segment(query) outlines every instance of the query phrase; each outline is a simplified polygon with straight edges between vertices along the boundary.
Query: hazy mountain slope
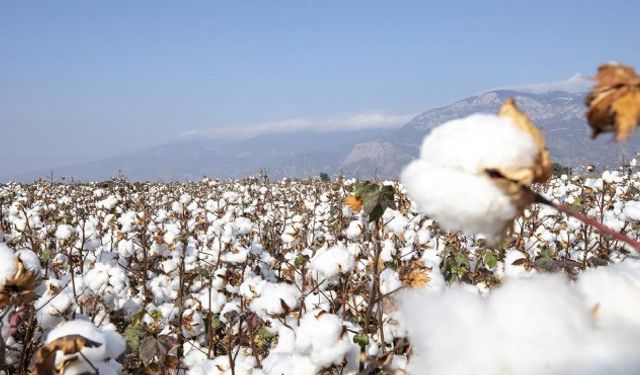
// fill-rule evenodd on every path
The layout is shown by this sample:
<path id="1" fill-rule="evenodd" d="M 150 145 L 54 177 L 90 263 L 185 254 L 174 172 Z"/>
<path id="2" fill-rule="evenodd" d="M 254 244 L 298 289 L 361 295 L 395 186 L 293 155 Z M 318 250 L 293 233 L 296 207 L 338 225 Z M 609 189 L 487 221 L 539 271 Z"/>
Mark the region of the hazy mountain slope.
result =
<path id="1" fill-rule="evenodd" d="M 584 117 L 583 94 L 568 93 L 559 91 L 541 94 L 535 94 L 504 90 L 498 90 L 461 100 L 451 105 L 430 110 L 421 114 L 386 138 L 355 145 L 347 159 L 342 164 L 343 169 L 350 172 L 376 169 L 381 176 L 396 177 L 401 169 L 408 161 L 417 156 L 422 139 L 435 127 L 444 122 L 479 112 L 496 113 L 505 99 L 514 97 L 519 107 L 527 113 L 537 125 L 544 129 L 552 158 L 559 163 L 579 168 L 589 164 L 601 166 L 618 166 L 624 156 L 627 160 L 638 152 L 640 142 L 637 136 L 625 144 L 618 144 L 611 141 L 611 137 L 606 134 L 595 141 L 590 139 Z"/>
<path id="2" fill-rule="evenodd" d="M 55 176 L 70 176 L 82 180 L 101 180 L 118 175 L 119 171 L 131 179 L 140 180 L 172 180 L 199 179 L 206 175 L 215 178 L 238 178 L 255 175 L 259 169 L 265 168 L 271 178 L 289 177 L 294 178 L 317 176 L 322 172 L 365 178 L 377 177 L 396 178 L 404 166 L 418 154 L 419 146 L 424 136 L 441 123 L 478 112 L 495 113 L 506 98 L 514 97 L 518 105 L 545 131 L 553 161 L 579 168 L 591 163 L 600 166 L 618 166 L 623 157 L 629 160 L 639 150 L 640 134 L 625 144 L 614 143 L 608 134 L 595 141 L 590 139 L 584 119 L 583 94 L 556 92 L 536 94 L 505 90 L 497 90 L 470 97 L 447 106 L 433 109 L 422 113 L 400 128 L 393 130 L 377 130 L 314 132 L 310 131 L 265 135 L 243 140 L 207 140 L 178 141 L 129 154 L 103 160 L 55 169 Z M 47 170 L 2 178 L 26 181 L 50 174 Z"/>
<path id="3" fill-rule="evenodd" d="M 271 178 L 317 176 L 322 172 L 335 173 L 354 144 L 375 137 L 387 137 L 390 132 L 386 130 L 323 132 L 302 132 L 266 135 L 244 140 L 195 140 L 174 142 L 136 152 L 99 161 L 63 167 L 54 169 L 54 176 L 62 176 L 73 177 L 77 180 L 104 180 L 121 173 L 133 180 L 174 180 L 197 179 L 207 176 L 218 178 L 239 178 L 255 175 L 261 168 L 265 168 Z M 49 176 L 49 170 L 43 170 L 6 178 L 21 181 L 29 181 L 41 176 Z"/>

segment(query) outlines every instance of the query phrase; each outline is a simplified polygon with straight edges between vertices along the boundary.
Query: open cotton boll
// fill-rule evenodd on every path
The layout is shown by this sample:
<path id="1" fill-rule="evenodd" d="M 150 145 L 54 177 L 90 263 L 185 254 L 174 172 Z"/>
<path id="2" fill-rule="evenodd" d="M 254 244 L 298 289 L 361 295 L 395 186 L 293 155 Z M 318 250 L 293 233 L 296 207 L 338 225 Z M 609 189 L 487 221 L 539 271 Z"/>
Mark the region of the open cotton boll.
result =
<path id="1" fill-rule="evenodd" d="M 341 274 L 350 272 L 354 268 L 355 262 L 354 256 L 347 248 L 340 246 L 334 246 L 327 249 L 321 249 L 311 258 L 310 265 L 314 276 L 317 275 L 318 281 L 326 280 L 330 280 Z"/>
<path id="2" fill-rule="evenodd" d="M 624 324 L 634 325 L 640 329 L 640 261 L 628 259 L 621 263 L 587 270 L 580 274 L 576 285 L 578 289 L 584 296 L 588 305 L 593 308 L 598 326 L 609 327 Z"/>
<path id="3" fill-rule="evenodd" d="M 473 174 L 484 173 L 485 169 L 492 168 L 498 169 L 525 168 L 533 165 L 538 154 L 538 150 L 531 136 L 515 126 L 511 119 L 488 114 L 475 114 L 465 118 L 453 120 L 443 124 L 434 129 L 424 140 L 421 147 L 420 158 L 439 166 L 459 169 L 465 172 Z"/>
<path id="4" fill-rule="evenodd" d="M 438 166 L 419 158 L 410 163 L 402 173 L 401 178 L 410 196 L 415 202 L 417 210 L 435 219 L 446 229 L 452 231 L 461 231 L 473 234 L 482 234 L 486 236 L 488 243 L 493 244 L 499 240 L 505 228 L 518 213 L 518 209 L 512 202 L 509 196 L 485 175 L 478 175 L 466 173 L 459 170 Z"/>
<path id="5" fill-rule="evenodd" d="M 594 325 L 590 309 L 582 295 L 564 276 L 544 274 L 525 279 L 509 280 L 486 297 L 479 296 L 458 285 L 438 293 L 417 291 L 405 294 L 401 299 L 401 309 L 407 320 L 415 355 L 409 365 L 409 373 L 450 374 L 512 374 L 516 375 L 553 374 L 636 374 L 640 360 L 634 352 L 640 339 L 640 328 L 636 325 L 628 326 L 623 329 L 603 329 Z"/>
<path id="6" fill-rule="evenodd" d="M 416 203 L 418 210 L 434 218 L 448 230 L 485 235 L 489 244 L 495 244 L 508 225 L 532 199 L 530 194 L 519 188 L 516 182 L 525 184 L 544 181 L 548 177 L 550 166 L 544 146 L 544 139 L 541 133 L 511 101 L 506 101 L 501 110 L 501 116 L 478 114 L 448 122 L 434 129 L 423 141 L 419 159 L 414 161 L 402 172 L 401 179 L 405 186 L 408 194 Z M 490 176 L 488 171 L 497 172 Z"/>
<path id="7" fill-rule="evenodd" d="M 72 226 L 64 224 L 60 224 L 62 225 L 58 225 L 56 230 L 55 235 L 58 240 L 65 240 L 70 239 L 74 232 L 74 228 Z"/>
<path id="8" fill-rule="evenodd" d="M 638 201 L 628 201 L 627 203 L 626 201 L 623 211 L 623 213 L 628 219 L 636 221 L 640 221 L 640 202 Z"/>
<path id="9" fill-rule="evenodd" d="M 290 309 L 294 308 L 298 305 L 298 301 L 301 295 L 300 291 L 294 285 L 283 283 L 270 283 L 263 284 L 262 289 L 257 293 L 260 295 L 251 302 L 250 309 L 263 319 L 265 319 L 271 315 L 281 314 L 285 312 L 285 305 Z"/>
<path id="10" fill-rule="evenodd" d="M 26 270 L 33 272 L 37 275 L 41 275 L 41 267 L 40 260 L 37 254 L 30 249 L 24 248 L 16 252 L 16 257 L 21 261 L 24 266 Z"/>
<path id="11" fill-rule="evenodd" d="M 120 369 L 120 365 L 116 362 L 111 360 L 117 358 L 125 351 L 126 347 L 125 341 L 117 332 L 109 331 L 101 331 L 90 322 L 81 320 L 73 320 L 62 324 L 51 331 L 47 337 L 47 344 L 61 337 L 72 335 L 79 335 L 85 338 L 98 343 L 102 345 L 95 347 L 85 347 L 80 352 L 93 364 L 101 364 L 114 370 L 118 373 Z M 76 371 L 90 371 L 91 369 L 83 358 L 72 364 L 67 370 L 70 374 Z M 56 356 L 56 365 L 72 357 L 77 357 L 72 354 L 68 356 L 59 351 Z"/>
<path id="12" fill-rule="evenodd" d="M 17 261 L 12 250 L 4 243 L 0 243 L 0 288 L 4 287 L 6 280 L 12 278 L 16 274 L 18 267 Z"/>
<path id="13" fill-rule="evenodd" d="M 358 352 L 360 348 L 351 341 L 344 327 L 343 321 L 336 315 L 314 310 L 305 314 L 300 321 L 300 325 L 296 334 L 295 348 L 297 353 L 301 354 L 309 357 L 312 363 L 320 369 L 333 365 L 337 365 L 343 362 L 348 354 L 353 351 Z"/>

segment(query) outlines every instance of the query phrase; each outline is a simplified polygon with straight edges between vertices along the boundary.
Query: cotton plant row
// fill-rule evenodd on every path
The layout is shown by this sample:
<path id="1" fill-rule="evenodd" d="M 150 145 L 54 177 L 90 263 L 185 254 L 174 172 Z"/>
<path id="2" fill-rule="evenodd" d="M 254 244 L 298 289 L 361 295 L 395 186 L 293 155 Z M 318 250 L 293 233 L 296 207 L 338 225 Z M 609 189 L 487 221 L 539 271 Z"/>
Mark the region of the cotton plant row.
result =
<path id="1" fill-rule="evenodd" d="M 69 374 L 163 373 L 224 374 L 315 374 L 402 373 L 465 374 L 593 373 L 632 374 L 640 366 L 632 352 L 640 340 L 636 301 L 640 290 L 637 255 L 640 212 L 640 177 L 635 160 L 617 170 L 582 176 L 551 176 L 551 161 L 542 132 L 509 100 L 497 115 L 481 114 L 443 124 L 426 137 L 419 158 L 404 170 L 400 181 L 371 182 L 340 179 L 331 182 L 252 179 L 222 182 L 205 179 L 197 183 L 130 183 L 122 179 L 98 183 L 70 184 L 8 184 L 0 186 L 0 262 L 1 354 L 4 373 Z M 597 132 L 615 130 L 623 140 L 635 127 L 631 102 L 638 98 L 637 76 L 625 67 L 611 66 L 600 71 L 600 83 L 590 98 L 589 121 Z"/>
<path id="2" fill-rule="evenodd" d="M 275 374 L 356 373 L 373 365 L 390 373 L 404 373 L 416 355 L 409 337 L 407 316 L 400 309 L 404 289 L 439 291 L 453 284 L 471 294 L 485 294 L 512 277 L 527 277 L 559 268 L 573 277 L 582 271 L 635 256 L 629 248 L 556 211 L 535 206 L 526 209 L 507 237 L 494 247 L 487 246 L 487 237 L 448 233 L 432 218 L 418 213 L 399 182 L 379 183 L 392 189 L 394 208 L 387 208 L 372 222 L 364 210 L 355 210 L 343 201 L 359 188 L 356 180 L 339 180 L 329 184 L 309 181 L 260 183 L 255 180 L 174 184 L 135 184 L 116 180 L 102 184 L 53 185 L 42 181 L 28 185 L 9 184 L 2 186 L 2 250 L 20 262 L 1 262 L 9 268 L 1 275 L 8 286 L 20 265 L 37 273 L 37 285 L 26 285 L 27 300 L 9 299 L 4 334 L 7 373 L 30 367 L 29 360 L 37 350 L 61 337 L 59 332 L 74 332 L 94 342 L 107 343 L 95 334 L 119 337 L 127 343 L 100 357 L 86 356 L 95 368 L 107 366 L 114 371 L 140 372 L 161 364 L 195 373 Z M 639 173 L 633 163 L 621 169 L 587 177 L 561 176 L 537 187 L 542 194 L 593 215 L 633 236 L 637 236 Z M 86 368 L 86 360 L 75 353 L 77 367 Z M 86 327 L 92 327 L 59 331 L 68 324 Z"/>

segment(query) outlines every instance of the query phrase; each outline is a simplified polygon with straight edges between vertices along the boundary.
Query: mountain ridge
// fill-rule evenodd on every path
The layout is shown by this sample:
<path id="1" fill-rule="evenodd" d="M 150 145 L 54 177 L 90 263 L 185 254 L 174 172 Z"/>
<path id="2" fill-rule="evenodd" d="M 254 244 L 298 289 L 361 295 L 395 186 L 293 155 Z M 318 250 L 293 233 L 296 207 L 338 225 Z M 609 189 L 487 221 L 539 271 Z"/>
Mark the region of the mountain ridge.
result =
<path id="1" fill-rule="evenodd" d="M 97 161 L 58 168 L 54 171 L 57 176 L 73 177 L 77 180 L 104 180 L 121 173 L 133 180 L 195 180 L 205 176 L 222 179 L 248 177 L 263 169 L 273 178 L 293 178 L 316 177 L 322 172 L 332 175 L 342 174 L 362 178 L 397 178 L 404 165 L 417 156 L 422 139 L 436 126 L 447 121 L 479 112 L 496 113 L 506 98 L 513 97 L 520 108 L 545 132 L 552 160 L 577 169 L 591 163 L 600 167 L 615 167 L 624 159 L 634 157 L 639 148 L 640 142 L 635 136 L 626 144 L 615 144 L 606 136 L 591 141 L 584 118 L 584 93 L 573 93 L 558 91 L 535 93 L 510 90 L 493 90 L 459 100 L 449 105 L 431 109 L 416 116 L 400 128 L 321 132 L 308 130 L 281 134 L 267 134 L 243 140 L 218 140 L 202 139 L 177 141 L 131 153 Z M 29 181 L 40 176 L 48 176 L 50 171 L 37 171 L 9 177 L 13 180 Z"/>

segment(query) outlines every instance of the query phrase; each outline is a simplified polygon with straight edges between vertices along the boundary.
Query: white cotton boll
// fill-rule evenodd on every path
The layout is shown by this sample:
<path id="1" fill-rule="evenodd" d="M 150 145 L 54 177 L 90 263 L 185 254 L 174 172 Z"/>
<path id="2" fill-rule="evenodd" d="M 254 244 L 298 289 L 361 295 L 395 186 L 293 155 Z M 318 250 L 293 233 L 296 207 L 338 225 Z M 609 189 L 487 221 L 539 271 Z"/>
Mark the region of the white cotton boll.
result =
<path id="1" fill-rule="evenodd" d="M 134 211 L 129 211 L 121 215 L 117 220 L 121 227 L 121 232 L 126 233 L 133 231 L 135 228 L 135 222 L 137 218 L 137 213 Z"/>
<path id="2" fill-rule="evenodd" d="M 406 320 L 400 311 L 393 311 L 384 315 L 383 320 L 384 339 L 386 343 L 393 343 L 396 339 L 400 338 L 404 338 L 408 335 L 406 323 Z"/>
<path id="3" fill-rule="evenodd" d="M 37 254 L 30 249 L 26 248 L 16 251 L 15 255 L 22 263 L 25 268 L 30 271 L 34 272 L 35 275 L 41 275 L 41 267 L 40 260 Z M 0 262 L 2 262 L 1 258 Z"/>
<path id="4" fill-rule="evenodd" d="M 112 210 L 118 203 L 118 199 L 114 195 L 110 195 L 105 199 L 101 201 L 100 201 L 95 205 L 99 208 L 101 208 L 107 210 Z"/>
<path id="5" fill-rule="evenodd" d="M 219 313 L 221 310 L 223 305 L 226 303 L 227 299 L 225 295 L 214 288 L 209 289 L 208 287 L 202 289 L 200 293 L 196 297 L 200 303 L 203 309 L 210 311 L 214 313 Z"/>
<path id="6" fill-rule="evenodd" d="M 380 259 L 384 262 L 389 262 L 393 260 L 393 257 L 396 253 L 396 248 L 395 244 L 392 240 L 388 239 L 382 242 L 382 248 L 380 256 Z"/>
<path id="7" fill-rule="evenodd" d="M 415 201 L 417 209 L 434 218 L 446 229 L 453 231 L 462 231 L 472 234 L 484 234 L 490 244 L 496 243 L 500 238 L 505 227 L 516 215 L 518 211 L 507 194 L 484 175 L 475 175 L 448 168 L 439 167 L 419 158 L 411 163 L 403 170 L 401 178 L 407 189 L 411 198 Z"/>
<path id="8" fill-rule="evenodd" d="M 321 249 L 310 259 L 310 265 L 314 278 L 316 275 L 318 281 L 326 280 L 330 281 L 341 274 L 347 273 L 354 269 L 355 261 L 354 256 L 345 248 L 341 246 L 334 246 L 327 249 Z"/>
<path id="9" fill-rule="evenodd" d="M 248 258 L 249 252 L 245 247 L 241 249 L 233 249 L 222 254 L 221 259 L 225 262 L 236 264 L 241 264 L 246 262 Z"/>
<path id="10" fill-rule="evenodd" d="M 398 273 L 394 270 L 389 268 L 385 268 L 380 274 L 380 291 L 383 295 L 397 290 L 403 286 L 399 278 Z"/>
<path id="11" fill-rule="evenodd" d="M 628 324 L 640 328 L 640 261 L 629 259 L 621 263 L 587 270 L 580 274 L 576 286 L 585 297 L 588 307 L 593 307 L 596 312 L 596 321 L 599 326 L 607 327 L 624 324 Z"/>
<path id="12" fill-rule="evenodd" d="M 306 310 L 319 310 L 328 311 L 332 308 L 333 304 L 337 297 L 337 292 L 330 290 L 321 292 L 311 293 L 306 296 L 304 300 Z"/>
<path id="13" fill-rule="evenodd" d="M 242 217 L 240 217 L 235 220 L 235 226 L 239 235 L 246 235 L 252 232 L 254 225 L 252 221 L 250 219 Z"/>
<path id="14" fill-rule="evenodd" d="M 394 215 L 387 224 L 387 228 L 392 232 L 397 235 L 401 235 L 405 233 L 406 228 L 410 221 L 403 215 L 397 211 L 393 211 Z"/>
<path id="15" fill-rule="evenodd" d="M 623 211 L 623 213 L 628 219 L 636 221 L 640 221 L 640 201 L 628 201 L 627 203 L 626 201 Z"/>
<path id="16" fill-rule="evenodd" d="M 266 375 L 316 375 L 320 369 L 312 363 L 308 356 L 304 356 L 290 353 L 271 352 L 263 361 L 263 370 Z"/>
<path id="17" fill-rule="evenodd" d="M 55 235 L 58 240 L 66 240 L 70 238 L 74 234 L 75 230 L 72 226 L 64 224 L 59 224 L 61 225 L 58 225 L 56 230 Z"/>
<path id="18" fill-rule="evenodd" d="M 424 140 L 421 147 L 420 159 L 427 161 L 439 166 L 459 169 L 471 174 L 483 173 L 486 168 L 516 168 L 532 166 L 538 153 L 537 149 L 531 136 L 516 126 L 511 119 L 487 114 L 475 114 L 465 118 L 453 120 L 436 127 Z"/>
<path id="19" fill-rule="evenodd" d="M 529 271 L 525 267 L 525 263 L 517 264 L 526 261 L 526 255 L 519 251 L 514 249 L 510 249 L 506 251 L 504 262 L 504 275 L 507 277 L 521 277 L 522 275 L 529 274 Z M 513 263 L 517 263 L 514 265 Z"/>
<path id="20" fill-rule="evenodd" d="M 47 344 L 58 338 L 70 335 L 80 335 L 88 339 L 101 344 L 100 346 L 91 348 L 87 347 L 83 348 L 81 352 L 85 357 L 93 363 L 109 364 L 109 359 L 116 358 L 125 351 L 126 345 L 123 338 L 116 332 L 102 331 L 95 327 L 91 322 L 79 320 L 73 320 L 62 324 L 51 331 L 47 337 Z M 56 366 L 75 355 L 68 355 L 58 352 L 56 356 Z M 77 366 L 85 368 L 87 363 L 83 360 L 79 360 L 71 365 L 72 368 Z"/>
<path id="21" fill-rule="evenodd" d="M 640 359 L 633 355 L 633 348 L 640 338 L 638 326 L 625 330 L 603 330 L 594 326 L 590 310 L 581 294 L 561 275 L 544 274 L 525 279 L 509 280 L 486 297 L 481 297 L 457 285 L 440 293 L 411 292 L 405 294 L 401 299 L 402 310 L 407 319 L 414 350 L 414 355 L 408 369 L 410 373 L 449 374 L 469 374 L 473 373 L 492 374 L 521 374 L 525 375 L 544 374 L 635 374 L 640 363 Z M 454 357 L 459 360 L 450 361 Z"/>
<path id="22" fill-rule="evenodd" d="M 323 368 L 342 363 L 349 352 L 353 350 L 359 350 L 358 346 L 351 341 L 345 332 L 343 322 L 337 315 L 322 312 L 317 310 L 309 312 L 302 317 L 296 336 L 295 346 L 296 352 L 302 355 L 308 356 L 313 364 L 319 368 Z"/>
<path id="23" fill-rule="evenodd" d="M 359 221 L 351 221 L 348 226 L 346 230 L 346 235 L 348 239 L 352 240 L 356 240 L 360 239 L 362 233 L 363 227 L 362 223 Z"/>
<path id="24" fill-rule="evenodd" d="M 12 250 L 4 243 L 0 243 L 0 288 L 4 287 L 6 280 L 13 277 L 17 271 L 18 267 L 17 261 Z"/>
<path id="25" fill-rule="evenodd" d="M 295 309 L 298 305 L 301 294 L 297 287 L 293 285 L 285 283 L 272 283 L 268 283 L 262 284 L 262 289 L 258 292 L 259 296 L 252 301 L 250 305 L 250 309 L 263 319 L 273 315 L 277 315 L 285 313 L 285 306 L 289 309 Z"/>
<path id="26" fill-rule="evenodd" d="M 485 234 L 490 245 L 498 241 L 506 225 L 517 215 L 518 211 L 507 194 L 492 182 L 485 173 L 486 169 L 513 170 L 533 167 L 536 162 L 538 151 L 531 136 L 516 126 L 510 119 L 491 115 L 476 114 L 465 118 L 451 121 L 436 128 L 424 139 L 421 149 L 420 158 L 409 164 L 401 174 L 401 179 L 409 195 L 416 203 L 417 209 L 434 218 L 447 229 L 453 231 L 463 231 L 469 234 Z"/>

